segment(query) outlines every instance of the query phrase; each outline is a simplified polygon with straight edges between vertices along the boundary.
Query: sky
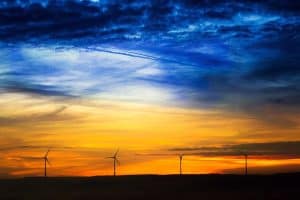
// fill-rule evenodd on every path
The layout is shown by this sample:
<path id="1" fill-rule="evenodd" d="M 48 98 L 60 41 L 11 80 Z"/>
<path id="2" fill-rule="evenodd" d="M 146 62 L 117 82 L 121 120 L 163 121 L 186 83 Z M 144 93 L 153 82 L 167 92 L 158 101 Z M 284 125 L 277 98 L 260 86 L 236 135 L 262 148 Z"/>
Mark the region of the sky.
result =
<path id="1" fill-rule="evenodd" d="M 223 1 L 219 0 L 82 0 L 2 0 L 0 6 L 0 177 L 43 176 L 43 161 L 41 157 L 50 149 L 48 175 L 53 176 L 91 176 L 112 174 L 112 160 L 105 158 L 113 155 L 116 150 L 120 148 L 117 174 L 173 174 L 179 171 L 179 154 L 184 154 L 183 173 L 244 173 L 243 153 L 249 154 L 249 173 L 274 173 L 300 171 L 300 60 L 300 3 L 292 0 L 281 1 L 275 0 L 258 1 L 238 0 Z"/>

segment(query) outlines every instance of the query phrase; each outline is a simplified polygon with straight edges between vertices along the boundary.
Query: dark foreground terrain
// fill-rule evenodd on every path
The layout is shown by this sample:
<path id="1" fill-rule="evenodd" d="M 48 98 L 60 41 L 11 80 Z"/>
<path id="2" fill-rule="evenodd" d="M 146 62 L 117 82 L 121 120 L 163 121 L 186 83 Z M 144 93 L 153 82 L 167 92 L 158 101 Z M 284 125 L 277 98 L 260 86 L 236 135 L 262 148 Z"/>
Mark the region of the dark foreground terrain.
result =
<path id="1" fill-rule="evenodd" d="M 294 199 L 300 200 L 300 173 L 295 174 L 283 174 L 264 176 L 249 175 L 248 177 L 236 175 L 189 175 L 179 176 L 175 175 L 159 176 L 150 175 L 138 176 L 100 177 L 78 178 L 29 178 L 9 180 L 0 180 L 0 200 L 12 199 L 36 200 L 60 200 L 79 199 L 83 200 L 90 199 L 101 199 L 105 200 L 124 199 L 133 200 L 137 199 L 146 200 L 171 199 L 190 200 L 194 199 L 209 200 L 230 200 L 239 199 L 244 200 L 249 199 L 281 199 L 285 200 Z"/>

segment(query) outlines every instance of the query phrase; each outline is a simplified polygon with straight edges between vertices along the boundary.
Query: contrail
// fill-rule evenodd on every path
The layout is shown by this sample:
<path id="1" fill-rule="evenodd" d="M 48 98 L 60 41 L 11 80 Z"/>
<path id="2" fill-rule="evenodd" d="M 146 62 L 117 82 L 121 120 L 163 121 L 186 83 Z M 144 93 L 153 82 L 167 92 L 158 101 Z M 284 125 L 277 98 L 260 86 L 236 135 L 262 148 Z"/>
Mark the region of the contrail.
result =
<path id="1" fill-rule="evenodd" d="M 90 50 L 102 52 L 108 53 L 121 55 L 138 58 L 147 59 L 147 60 L 162 61 L 172 63 L 180 64 L 181 65 L 193 67 L 197 67 L 199 70 L 201 67 L 201 66 L 189 63 L 181 62 L 176 60 L 165 58 L 157 57 L 149 55 L 139 53 L 129 52 L 125 52 L 109 50 L 102 48 L 94 48 L 88 47 L 85 49 Z"/>

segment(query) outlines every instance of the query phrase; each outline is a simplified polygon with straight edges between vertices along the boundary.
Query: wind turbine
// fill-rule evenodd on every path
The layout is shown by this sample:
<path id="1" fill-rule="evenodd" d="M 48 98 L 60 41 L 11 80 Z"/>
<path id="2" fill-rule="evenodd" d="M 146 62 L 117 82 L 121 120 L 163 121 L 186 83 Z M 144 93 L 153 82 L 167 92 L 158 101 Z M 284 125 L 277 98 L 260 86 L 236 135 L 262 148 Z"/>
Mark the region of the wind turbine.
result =
<path id="1" fill-rule="evenodd" d="M 244 172 L 245 176 L 248 175 L 248 153 L 244 151 L 239 151 L 239 154 L 244 156 Z"/>
<path id="2" fill-rule="evenodd" d="M 44 157 L 41 158 L 44 160 L 44 176 L 47 177 L 47 162 L 50 166 L 51 165 L 48 159 L 48 155 L 50 150 L 49 148 L 48 150 L 44 156 Z"/>
<path id="3" fill-rule="evenodd" d="M 183 154 L 179 154 L 179 162 L 180 166 L 179 167 L 180 175 L 182 175 L 182 162 L 184 154 L 183 156 Z"/>
<path id="4" fill-rule="evenodd" d="M 116 164 L 120 165 L 120 163 L 118 159 L 117 158 L 117 154 L 118 156 L 119 149 L 118 149 L 113 156 L 109 157 L 106 158 L 113 159 L 114 162 L 112 163 L 114 164 L 113 167 L 114 171 L 113 175 L 116 176 Z"/>

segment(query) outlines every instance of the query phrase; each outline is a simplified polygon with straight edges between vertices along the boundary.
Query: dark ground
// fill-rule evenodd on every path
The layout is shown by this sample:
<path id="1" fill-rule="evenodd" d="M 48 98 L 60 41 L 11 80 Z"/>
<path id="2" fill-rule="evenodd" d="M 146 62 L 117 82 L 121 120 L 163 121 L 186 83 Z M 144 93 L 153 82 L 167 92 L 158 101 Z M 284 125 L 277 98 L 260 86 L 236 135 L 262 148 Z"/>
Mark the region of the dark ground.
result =
<path id="1" fill-rule="evenodd" d="M 13 200 L 17 199 L 28 200 L 65 200 L 74 199 L 78 200 L 97 199 L 107 200 L 122 199 L 134 200 L 137 199 L 144 200 L 173 199 L 188 200 L 192 199 L 211 200 L 232 200 L 239 199 L 243 200 L 264 199 L 281 199 L 285 200 L 294 199 L 300 200 L 300 172 L 293 174 L 283 174 L 263 176 L 255 175 L 244 176 L 234 175 L 185 175 L 181 176 L 173 175 L 160 176 L 150 175 L 137 176 L 101 177 L 77 178 L 30 178 L 7 180 L 0 180 L 0 200 Z"/>

